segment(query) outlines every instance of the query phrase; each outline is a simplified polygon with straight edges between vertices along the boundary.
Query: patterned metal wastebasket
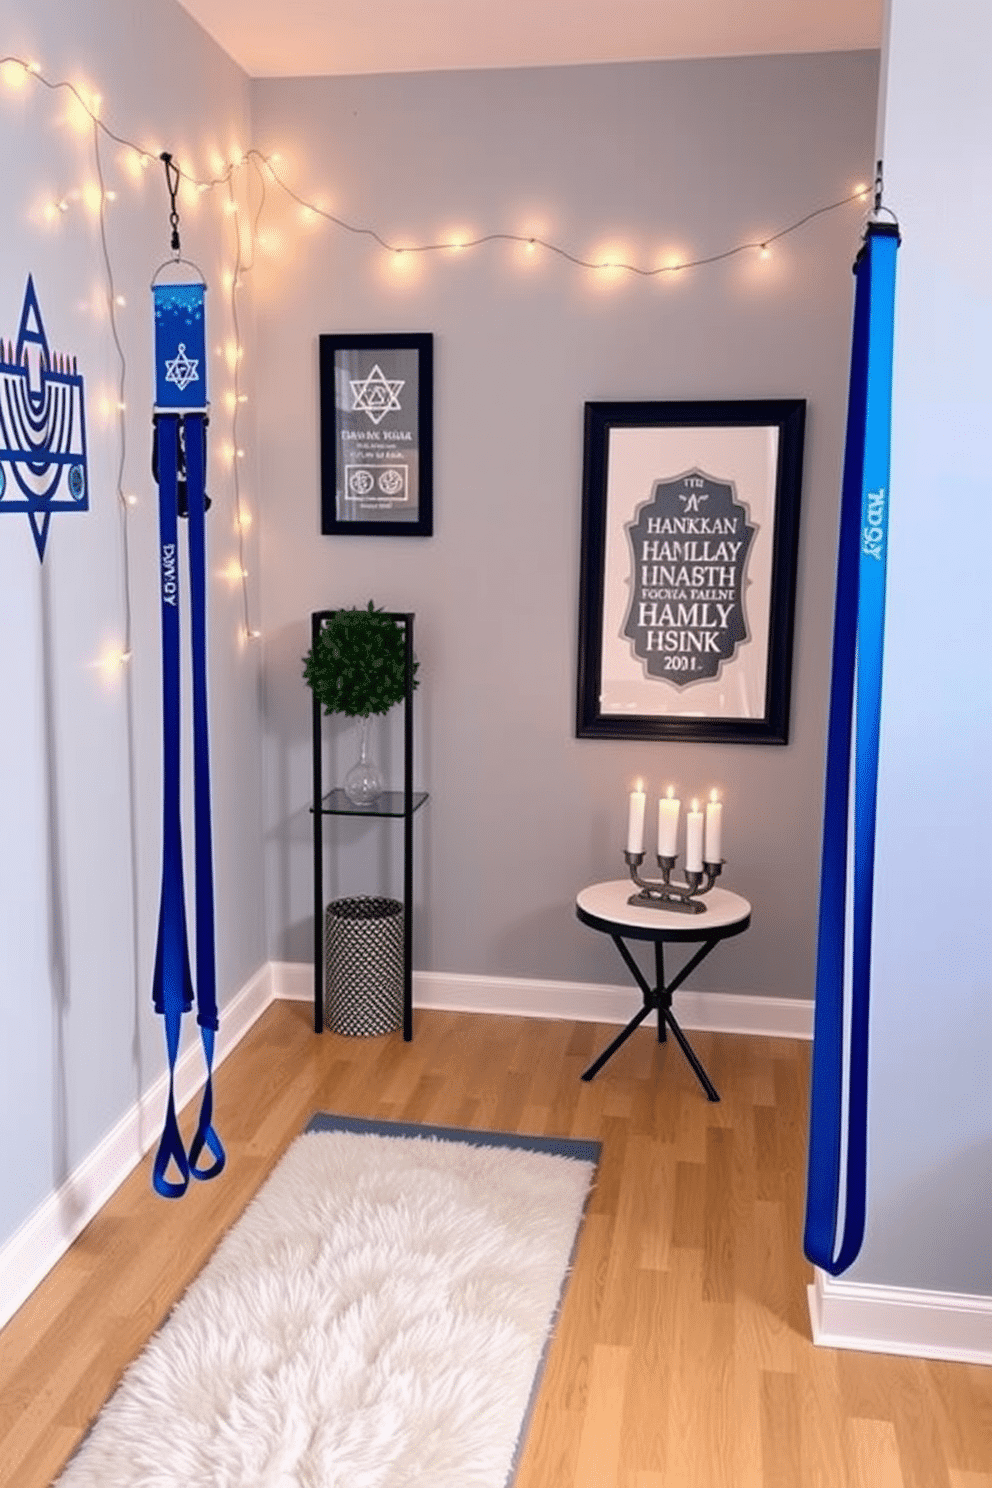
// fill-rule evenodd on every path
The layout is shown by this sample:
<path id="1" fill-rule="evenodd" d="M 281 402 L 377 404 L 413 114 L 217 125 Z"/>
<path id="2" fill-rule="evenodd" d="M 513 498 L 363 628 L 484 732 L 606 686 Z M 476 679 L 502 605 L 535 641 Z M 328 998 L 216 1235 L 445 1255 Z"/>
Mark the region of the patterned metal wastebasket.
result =
<path id="1" fill-rule="evenodd" d="M 333 1033 L 355 1036 L 383 1035 L 401 1026 L 403 1010 L 403 905 L 395 899 L 357 895 L 328 903 L 325 916 L 325 1023 Z"/>

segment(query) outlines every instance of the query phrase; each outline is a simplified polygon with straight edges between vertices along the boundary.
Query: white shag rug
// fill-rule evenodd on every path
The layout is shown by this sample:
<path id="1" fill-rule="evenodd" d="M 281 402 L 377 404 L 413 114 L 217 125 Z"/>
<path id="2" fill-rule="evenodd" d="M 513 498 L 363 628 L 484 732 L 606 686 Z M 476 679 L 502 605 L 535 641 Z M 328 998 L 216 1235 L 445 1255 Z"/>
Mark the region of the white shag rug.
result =
<path id="1" fill-rule="evenodd" d="M 567 1275 L 595 1164 L 588 1147 L 582 1158 L 496 1145 L 500 1137 L 468 1132 L 416 1137 L 323 1129 L 299 1136 L 166 1322 L 126 1374 L 57 1484 L 59 1488 L 502 1488 L 509 1482 Z"/>

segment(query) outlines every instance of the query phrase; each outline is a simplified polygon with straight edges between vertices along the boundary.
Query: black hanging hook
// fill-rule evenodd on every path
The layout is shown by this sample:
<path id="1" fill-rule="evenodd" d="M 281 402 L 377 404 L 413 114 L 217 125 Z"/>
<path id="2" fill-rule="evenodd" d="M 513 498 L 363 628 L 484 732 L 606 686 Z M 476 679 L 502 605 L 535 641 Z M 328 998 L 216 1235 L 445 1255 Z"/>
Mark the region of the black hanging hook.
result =
<path id="1" fill-rule="evenodd" d="M 174 163 L 170 152 L 162 152 L 160 158 L 164 164 L 168 191 L 170 195 L 171 207 L 170 213 L 171 237 L 171 250 L 178 257 L 181 253 L 179 230 L 179 217 L 177 207 L 177 196 L 181 177 L 179 169 Z"/>
<path id="2" fill-rule="evenodd" d="M 893 210 L 883 203 L 883 162 L 880 158 L 876 163 L 873 194 L 873 210 L 868 214 L 866 226 L 871 226 L 877 231 L 901 237 L 898 218 Z"/>

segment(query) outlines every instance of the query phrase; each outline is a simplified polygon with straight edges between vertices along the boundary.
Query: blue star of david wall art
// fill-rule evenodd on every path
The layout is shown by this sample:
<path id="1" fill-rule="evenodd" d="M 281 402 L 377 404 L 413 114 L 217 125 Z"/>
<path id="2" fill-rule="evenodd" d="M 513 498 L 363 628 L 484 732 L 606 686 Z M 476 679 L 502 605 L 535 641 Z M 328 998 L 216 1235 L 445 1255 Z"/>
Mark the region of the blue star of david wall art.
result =
<path id="1" fill-rule="evenodd" d="M 83 378 L 77 369 L 76 359 L 50 352 L 32 277 L 28 276 L 16 346 L 0 341 L 0 513 L 24 513 L 28 516 L 39 558 L 43 562 L 51 515 L 61 512 L 89 510 L 89 496 Z"/>

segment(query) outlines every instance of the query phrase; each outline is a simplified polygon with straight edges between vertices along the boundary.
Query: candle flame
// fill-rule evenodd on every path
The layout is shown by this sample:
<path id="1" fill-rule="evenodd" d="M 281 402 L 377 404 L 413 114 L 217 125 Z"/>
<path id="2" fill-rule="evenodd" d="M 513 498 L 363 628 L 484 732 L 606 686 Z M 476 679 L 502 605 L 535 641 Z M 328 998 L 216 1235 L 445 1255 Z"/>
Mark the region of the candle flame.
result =
<path id="1" fill-rule="evenodd" d="M 674 795 L 674 786 L 669 785 L 667 789 L 667 799 L 673 799 Z"/>
<path id="2" fill-rule="evenodd" d="M 713 788 L 710 793 L 710 801 L 716 803 L 719 799 L 717 789 Z"/>
<path id="3" fill-rule="evenodd" d="M 698 812 L 699 808 L 699 803 L 697 799 L 693 799 L 692 803 L 691 808 L 693 812 Z"/>

